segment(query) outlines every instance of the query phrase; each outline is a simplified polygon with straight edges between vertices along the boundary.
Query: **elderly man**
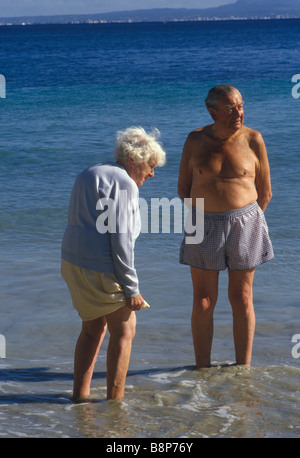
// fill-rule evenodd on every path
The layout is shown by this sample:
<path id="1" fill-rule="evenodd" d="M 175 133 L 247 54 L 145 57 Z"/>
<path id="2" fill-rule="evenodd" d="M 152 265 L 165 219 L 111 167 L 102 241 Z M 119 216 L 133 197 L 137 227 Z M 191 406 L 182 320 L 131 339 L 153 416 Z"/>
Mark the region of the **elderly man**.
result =
<path id="1" fill-rule="evenodd" d="M 274 255 L 264 215 L 265 210 L 272 196 L 269 163 L 264 142 L 260 133 L 244 126 L 244 113 L 242 96 L 237 89 L 229 85 L 220 85 L 210 89 L 205 104 L 214 122 L 189 134 L 183 149 L 178 182 L 178 193 L 181 199 L 192 198 L 194 213 L 197 198 L 204 198 L 204 237 L 202 243 L 188 244 L 184 238 L 180 251 L 180 263 L 190 265 L 194 296 L 193 300 L 192 329 L 196 363 L 197 368 L 209 367 L 213 334 L 213 313 L 217 300 L 219 271 L 228 268 L 229 287 L 228 292 L 233 314 L 233 328 L 236 358 L 236 364 L 250 366 L 255 326 L 255 318 L 252 289 L 255 267 L 272 259 Z"/>

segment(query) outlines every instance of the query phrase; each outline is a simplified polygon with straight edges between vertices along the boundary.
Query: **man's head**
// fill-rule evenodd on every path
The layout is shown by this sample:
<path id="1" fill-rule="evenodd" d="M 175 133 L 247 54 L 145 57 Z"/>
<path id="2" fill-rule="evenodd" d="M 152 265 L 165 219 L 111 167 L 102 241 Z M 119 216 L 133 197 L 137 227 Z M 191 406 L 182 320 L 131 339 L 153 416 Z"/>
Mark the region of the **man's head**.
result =
<path id="1" fill-rule="evenodd" d="M 234 86 L 223 84 L 215 87 L 210 90 L 205 101 L 206 106 L 214 122 L 222 127 L 236 131 L 242 127 L 244 120 L 243 100 L 241 94 Z"/>

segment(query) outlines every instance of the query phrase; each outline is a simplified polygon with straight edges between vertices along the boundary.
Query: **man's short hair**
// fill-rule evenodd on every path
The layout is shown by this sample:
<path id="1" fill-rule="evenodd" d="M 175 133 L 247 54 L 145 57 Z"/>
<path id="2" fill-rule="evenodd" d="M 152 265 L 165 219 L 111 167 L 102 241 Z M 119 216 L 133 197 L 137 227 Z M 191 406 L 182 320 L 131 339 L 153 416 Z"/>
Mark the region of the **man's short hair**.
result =
<path id="1" fill-rule="evenodd" d="M 221 97 L 225 96 L 225 97 L 232 93 L 236 90 L 233 86 L 226 84 L 222 84 L 212 88 L 208 93 L 207 97 L 205 100 L 205 102 L 207 109 L 212 108 L 218 109 L 218 103 Z"/>

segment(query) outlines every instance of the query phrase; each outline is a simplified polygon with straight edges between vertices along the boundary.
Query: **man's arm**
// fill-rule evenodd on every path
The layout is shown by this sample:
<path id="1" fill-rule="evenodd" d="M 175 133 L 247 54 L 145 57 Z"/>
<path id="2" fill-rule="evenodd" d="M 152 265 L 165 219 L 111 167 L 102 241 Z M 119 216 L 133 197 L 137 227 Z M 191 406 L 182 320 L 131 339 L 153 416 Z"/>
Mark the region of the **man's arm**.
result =
<path id="1" fill-rule="evenodd" d="M 260 133 L 255 131 L 250 147 L 251 146 L 255 153 L 258 159 L 257 163 L 256 170 L 255 182 L 258 195 L 257 201 L 262 210 L 265 211 L 272 197 L 270 170 L 270 168 L 267 153 L 264 141 Z"/>
<path id="2" fill-rule="evenodd" d="M 192 149 L 191 133 L 187 139 L 184 145 L 181 160 L 179 172 L 178 185 L 178 194 L 182 201 L 186 198 L 190 198 L 190 193 L 192 182 L 192 173 L 190 161 Z"/>

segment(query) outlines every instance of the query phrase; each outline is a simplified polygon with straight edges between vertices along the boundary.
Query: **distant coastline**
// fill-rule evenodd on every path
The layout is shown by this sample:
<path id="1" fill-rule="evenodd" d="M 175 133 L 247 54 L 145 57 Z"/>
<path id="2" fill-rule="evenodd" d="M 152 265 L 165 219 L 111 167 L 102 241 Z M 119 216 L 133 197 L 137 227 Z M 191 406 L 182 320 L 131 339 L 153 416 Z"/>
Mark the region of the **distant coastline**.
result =
<path id="1" fill-rule="evenodd" d="M 246 18 L 248 17 L 239 17 L 217 18 L 219 17 L 211 18 L 206 18 L 206 17 L 194 19 L 181 19 L 159 20 L 97 20 L 93 19 L 81 20 L 66 20 L 62 21 L 58 20 L 27 20 L 23 20 L 17 21 L 17 20 L 5 22 L 0 17 L 0 27 L 8 26 L 22 26 L 45 25 L 59 25 L 94 24 L 127 24 L 150 23 L 173 23 L 196 22 L 200 22 L 245 21 L 266 20 L 264 21 L 277 20 L 283 20 L 300 19 L 300 17 L 292 17 L 282 16 L 274 18 L 275 17 L 266 17 L 268 16 L 262 18 L 258 17 Z"/>
<path id="2" fill-rule="evenodd" d="M 40 16 L 0 17 L 0 26 L 21 25 L 66 24 L 90 24 L 113 23 L 128 23 L 151 22 L 193 22 L 208 21 L 243 20 L 260 20 L 283 19 L 296 19 L 300 18 L 300 8 L 291 9 L 287 8 L 283 10 L 282 7 L 276 10 L 276 8 L 249 11 L 243 8 L 238 8 L 239 2 L 218 7 L 205 9 L 167 8 L 163 8 L 144 10 L 125 11 L 94 14 L 79 14 Z"/>

